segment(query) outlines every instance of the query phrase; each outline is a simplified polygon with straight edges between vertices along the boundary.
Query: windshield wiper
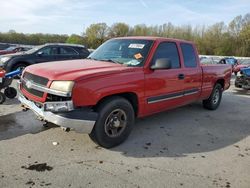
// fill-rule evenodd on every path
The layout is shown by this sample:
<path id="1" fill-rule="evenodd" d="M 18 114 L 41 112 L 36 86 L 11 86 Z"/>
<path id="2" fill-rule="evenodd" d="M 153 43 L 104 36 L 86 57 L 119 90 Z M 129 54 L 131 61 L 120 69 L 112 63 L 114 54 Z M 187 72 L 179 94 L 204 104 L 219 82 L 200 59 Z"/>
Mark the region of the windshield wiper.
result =
<path id="1" fill-rule="evenodd" d="M 106 61 L 111 62 L 117 64 L 123 64 L 121 62 L 111 59 L 101 59 L 98 61 Z"/>
<path id="2" fill-rule="evenodd" d="M 88 59 L 99 61 L 103 61 L 110 62 L 117 64 L 124 64 L 120 62 L 112 59 L 98 59 L 90 57 L 85 58 Z"/>
<path id="3" fill-rule="evenodd" d="M 91 58 L 93 57 L 88 57 L 85 59 L 97 60 L 99 59 Z"/>

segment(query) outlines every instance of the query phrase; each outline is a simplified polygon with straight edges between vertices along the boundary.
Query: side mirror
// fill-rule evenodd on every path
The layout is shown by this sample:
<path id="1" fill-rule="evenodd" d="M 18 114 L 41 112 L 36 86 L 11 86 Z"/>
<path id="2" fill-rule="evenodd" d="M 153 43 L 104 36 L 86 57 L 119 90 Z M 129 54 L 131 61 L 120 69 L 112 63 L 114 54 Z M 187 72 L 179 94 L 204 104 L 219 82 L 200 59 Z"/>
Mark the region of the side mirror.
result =
<path id="1" fill-rule="evenodd" d="M 160 69 L 171 69 L 171 60 L 167 58 L 158 58 L 160 59 L 156 59 L 155 64 L 151 66 L 151 69 L 155 70 Z"/>
<path id="2" fill-rule="evenodd" d="M 40 50 L 37 54 L 37 56 L 42 56 L 43 54 L 42 50 L 41 52 Z"/>

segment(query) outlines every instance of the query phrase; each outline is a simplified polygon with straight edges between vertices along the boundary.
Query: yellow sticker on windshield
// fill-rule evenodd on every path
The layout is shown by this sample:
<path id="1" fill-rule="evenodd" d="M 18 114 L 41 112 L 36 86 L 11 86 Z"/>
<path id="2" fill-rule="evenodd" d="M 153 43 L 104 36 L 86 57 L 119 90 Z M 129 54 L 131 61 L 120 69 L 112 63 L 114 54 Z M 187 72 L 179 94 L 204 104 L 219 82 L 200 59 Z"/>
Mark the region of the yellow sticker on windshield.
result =
<path id="1" fill-rule="evenodd" d="M 144 57 L 140 54 L 142 53 L 138 53 L 134 55 L 135 59 L 140 59 Z"/>

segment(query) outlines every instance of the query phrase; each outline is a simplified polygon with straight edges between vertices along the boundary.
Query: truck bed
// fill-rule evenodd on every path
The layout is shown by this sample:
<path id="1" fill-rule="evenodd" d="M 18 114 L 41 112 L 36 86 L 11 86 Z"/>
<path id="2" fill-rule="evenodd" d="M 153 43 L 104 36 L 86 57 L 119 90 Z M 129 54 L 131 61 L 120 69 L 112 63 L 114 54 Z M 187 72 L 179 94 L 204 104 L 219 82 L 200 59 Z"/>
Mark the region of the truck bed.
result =
<path id="1" fill-rule="evenodd" d="M 201 65 L 202 73 L 203 77 L 202 78 L 202 94 L 201 99 L 204 99 L 208 97 L 211 93 L 215 83 L 218 79 L 225 79 L 223 89 L 225 90 L 229 88 L 230 86 L 230 81 L 232 73 L 232 69 L 231 65 L 217 64 L 208 65 Z"/>

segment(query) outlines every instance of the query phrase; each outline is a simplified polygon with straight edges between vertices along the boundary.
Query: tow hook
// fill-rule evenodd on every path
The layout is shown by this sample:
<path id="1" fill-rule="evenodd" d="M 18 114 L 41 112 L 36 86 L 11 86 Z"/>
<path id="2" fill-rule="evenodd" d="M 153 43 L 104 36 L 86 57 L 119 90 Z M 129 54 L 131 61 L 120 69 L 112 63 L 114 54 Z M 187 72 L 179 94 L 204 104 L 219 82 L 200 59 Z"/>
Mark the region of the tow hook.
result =
<path id="1" fill-rule="evenodd" d="M 48 127 L 49 122 L 45 121 L 42 120 L 42 123 L 43 127 Z"/>
<path id="2" fill-rule="evenodd" d="M 49 122 L 45 120 L 44 119 L 43 117 L 39 116 L 37 116 L 37 120 L 41 121 L 43 126 L 44 127 L 48 127 Z"/>
<path id="3" fill-rule="evenodd" d="M 37 119 L 40 121 L 47 123 L 48 122 L 44 121 L 44 118 L 40 116 L 37 116 Z"/>
<path id="4" fill-rule="evenodd" d="M 66 132 L 69 132 L 70 130 L 70 128 L 66 127 L 61 127 L 62 130 Z"/>
<path id="5" fill-rule="evenodd" d="M 27 111 L 30 109 L 24 105 L 21 105 L 22 111 L 26 112 Z"/>

